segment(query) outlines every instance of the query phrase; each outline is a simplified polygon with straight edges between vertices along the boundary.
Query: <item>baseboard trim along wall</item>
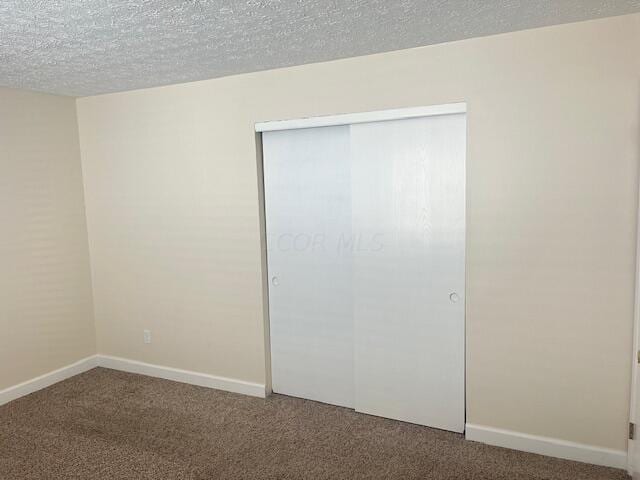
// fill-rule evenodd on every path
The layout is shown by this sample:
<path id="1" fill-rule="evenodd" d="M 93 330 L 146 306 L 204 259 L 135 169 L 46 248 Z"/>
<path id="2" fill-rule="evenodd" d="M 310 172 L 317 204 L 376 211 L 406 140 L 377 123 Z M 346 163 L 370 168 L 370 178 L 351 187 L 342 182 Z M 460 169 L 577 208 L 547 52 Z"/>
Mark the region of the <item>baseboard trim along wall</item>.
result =
<path id="1" fill-rule="evenodd" d="M 518 432 L 466 423 L 465 436 L 467 440 L 478 442 L 501 447 L 586 463 L 623 469 L 627 469 L 627 452 L 593 446 L 547 437 L 531 435 Z"/>
<path id="2" fill-rule="evenodd" d="M 266 394 L 265 385 L 229 378 L 145 363 L 117 357 L 102 355 L 93 355 L 72 364 L 0 391 L 0 405 L 2 405 L 97 367 L 101 367 L 160 378 L 194 385 L 257 397 L 264 398 Z"/>
<path id="3" fill-rule="evenodd" d="M 74 363 L 24 382 L 0 391 L 0 406 L 11 401 L 27 395 L 89 370 L 97 366 L 97 356 L 94 355 L 80 360 Z"/>
<path id="4" fill-rule="evenodd" d="M 4 404 L 99 366 L 116 370 L 139 374 L 210 388 L 262 398 L 266 396 L 265 385 L 246 381 L 157 365 L 106 355 L 92 355 L 69 365 L 0 391 L 0 405 Z M 523 433 L 467 423 L 465 436 L 467 440 L 543 455 L 593 464 L 623 469 L 627 469 L 627 452 L 593 446 L 546 437 L 531 435 Z"/>
<path id="5" fill-rule="evenodd" d="M 140 374 L 215 389 L 257 397 L 264 398 L 266 395 L 265 385 L 241 380 L 207 374 L 185 370 L 151 364 L 117 357 L 102 355 L 97 355 L 98 366 L 127 372 Z"/>

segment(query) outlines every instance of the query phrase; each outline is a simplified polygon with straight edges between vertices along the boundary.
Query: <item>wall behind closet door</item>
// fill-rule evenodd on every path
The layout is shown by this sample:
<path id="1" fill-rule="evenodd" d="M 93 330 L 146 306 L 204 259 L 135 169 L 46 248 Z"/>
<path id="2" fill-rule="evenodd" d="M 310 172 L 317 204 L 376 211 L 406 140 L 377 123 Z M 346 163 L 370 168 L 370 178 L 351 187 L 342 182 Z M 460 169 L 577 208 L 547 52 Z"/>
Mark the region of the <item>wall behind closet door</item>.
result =
<path id="1" fill-rule="evenodd" d="M 0 390 L 68 365 L 95 353 L 95 337 L 81 166 L 75 103 L 73 98 L 49 95 L 0 87 Z"/>
<path id="2" fill-rule="evenodd" d="M 467 207 L 467 422 L 616 449 L 625 450 L 630 370 L 639 133 L 640 16 L 634 15 L 520 32 L 396 52 L 166 87 L 78 99 L 78 108 L 93 274 L 99 353 L 258 382 L 265 382 L 265 361 L 258 190 L 254 122 L 268 120 L 466 101 L 468 106 Z M 142 329 L 153 329 L 153 344 L 142 344 Z"/>

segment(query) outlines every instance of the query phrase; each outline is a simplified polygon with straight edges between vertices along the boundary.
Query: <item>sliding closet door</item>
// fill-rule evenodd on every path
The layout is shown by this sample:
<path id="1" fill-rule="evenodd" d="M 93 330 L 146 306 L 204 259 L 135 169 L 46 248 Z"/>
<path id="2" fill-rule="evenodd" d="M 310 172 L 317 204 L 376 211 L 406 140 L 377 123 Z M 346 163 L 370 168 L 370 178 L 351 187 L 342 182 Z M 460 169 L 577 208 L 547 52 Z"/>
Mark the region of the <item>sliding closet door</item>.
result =
<path id="1" fill-rule="evenodd" d="M 351 126 L 352 192 L 353 232 L 361 242 L 354 252 L 355 386 L 355 408 L 362 412 L 460 432 L 464 430 L 465 254 L 465 114 L 456 114 L 404 120 L 359 124 Z"/>
<path id="2" fill-rule="evenodd" d="M 268 260 L 272 383 L 274 392 L 345 406 L 353 406 L 353 285 L 350 241 L 351 237 L 351 193 L 349 126 L 338 126 L 269 132 L 263 133 L 263 148 Z"/>

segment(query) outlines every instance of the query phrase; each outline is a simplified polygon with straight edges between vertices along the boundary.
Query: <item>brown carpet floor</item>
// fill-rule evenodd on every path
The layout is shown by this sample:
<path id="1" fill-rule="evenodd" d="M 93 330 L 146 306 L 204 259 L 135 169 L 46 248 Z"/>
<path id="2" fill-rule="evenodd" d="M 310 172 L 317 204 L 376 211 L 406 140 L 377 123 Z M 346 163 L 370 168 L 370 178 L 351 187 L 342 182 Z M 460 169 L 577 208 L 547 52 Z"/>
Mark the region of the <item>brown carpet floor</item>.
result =
<path id="1" fill-rule="evenodd" d="M 98 368 L 0 407 L 0 478 L 13 480 L 60 479 L 392 479 L 499 479 L 592 480 L 628 478 L 623 471 L 593 466 L 498 448 L 467 441 L 460 435 L 356 413 L 347 409 L 276 395 L 266 399 L 259 399 L 147 377 Z"/>

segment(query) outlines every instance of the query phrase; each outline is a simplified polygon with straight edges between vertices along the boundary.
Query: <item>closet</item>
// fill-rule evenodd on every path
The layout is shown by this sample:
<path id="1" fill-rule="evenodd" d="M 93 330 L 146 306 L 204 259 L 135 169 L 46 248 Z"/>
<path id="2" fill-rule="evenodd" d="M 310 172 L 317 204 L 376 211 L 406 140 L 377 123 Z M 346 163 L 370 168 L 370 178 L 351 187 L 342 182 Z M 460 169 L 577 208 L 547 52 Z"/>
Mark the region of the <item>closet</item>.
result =
<path id="1" fill-rule="evenodd" d="M 349 407 L 366 413 L 459 432 L 464 431 L 465 405 L 465 181 L 466 121 L 464 104 L 257 124 L 262 135 L 268 278 L 272 382 L 273 392 Z"/>

